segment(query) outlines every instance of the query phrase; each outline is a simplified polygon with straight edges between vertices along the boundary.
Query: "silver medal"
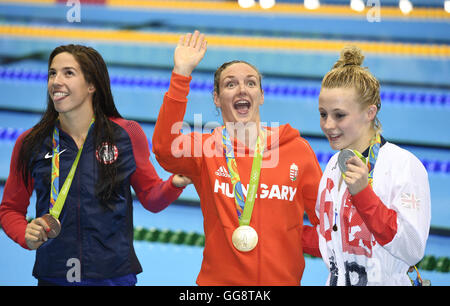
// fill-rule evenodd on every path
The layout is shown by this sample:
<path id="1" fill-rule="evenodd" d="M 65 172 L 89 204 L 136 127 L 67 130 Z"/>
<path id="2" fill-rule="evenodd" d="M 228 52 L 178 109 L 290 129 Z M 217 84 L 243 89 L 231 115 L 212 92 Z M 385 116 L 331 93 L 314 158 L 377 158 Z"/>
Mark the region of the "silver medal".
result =
<path id="1" fill-rule="evenodd" d="M 338 156 L 338 165 L 340 169 L 341 172 L 344 173 L 347 171 L 347 166 L 346 164 L 347 160 L 356 155 L 352 150 L 348 149 L 345 149 L 341 150 Z"/>

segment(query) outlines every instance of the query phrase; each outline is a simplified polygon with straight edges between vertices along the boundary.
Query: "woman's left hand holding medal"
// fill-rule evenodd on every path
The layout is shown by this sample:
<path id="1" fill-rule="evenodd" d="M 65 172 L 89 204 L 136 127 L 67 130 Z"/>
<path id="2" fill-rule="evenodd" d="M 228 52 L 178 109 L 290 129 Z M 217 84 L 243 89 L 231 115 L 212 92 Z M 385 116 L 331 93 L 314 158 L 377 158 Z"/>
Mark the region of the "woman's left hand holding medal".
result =
<path id="1" fill-rule="evenodd" d="M 346 183 L 349 191 L 351 195 L 355 195 L 364 189 L 368 184 L 368 169 L 366 165 L 362 162 L 360 158 L 353 156 L 352 158 L 348 159 L 347 164 L 347 171 L 345 172 L 345 176 L 344 180 Z"/>
<path id="2" fill-rule="evenodd" d="M 48 240 L 47 234 L 50 230 L 50 228 L 45 221 L 41 218 L 34 219 L 27 225 L 25 233 L 25 240 L 28 247 L 32 250 L 39 248 L 42 244 Z"/>

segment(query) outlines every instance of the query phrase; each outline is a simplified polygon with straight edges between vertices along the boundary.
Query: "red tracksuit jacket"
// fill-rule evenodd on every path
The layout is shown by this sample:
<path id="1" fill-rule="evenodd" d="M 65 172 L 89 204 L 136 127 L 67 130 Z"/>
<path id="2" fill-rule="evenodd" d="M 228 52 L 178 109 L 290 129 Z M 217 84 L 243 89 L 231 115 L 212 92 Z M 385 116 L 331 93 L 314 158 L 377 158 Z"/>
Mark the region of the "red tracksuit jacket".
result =
<path id="1" fill-rule="evenodd" d="M 168 171 L 183 174 L 191 178 L 199 195 L 204 220 L 205 244 L 201 269 L 197 279 L 198 285 L 299 285 L 304 268 L 304 260 L 302 246 L 302 233 L 303 217 L 305 209 L 313 225 L 318 222 L 314 210 L 319 181 L 322 173 L 315 155 L 307 141 L 299 136 L 299 132 L 288 125 L 283 125 L 276 128 L 267 127 L 270 132 L 263 158 L 263 162 L 257 195 L 250 224 L 258 233 L 258 244 L 252 251 L 244 253 L 235 249 L 231 241 L 233 231 L 239 226 L 232 186 L 222 146 L 221 136 L 222 127 L 217 128 L 211 133 L 200 133 L 180 134 L 181 124 L 173 124 L 182 121 L 185 113 L 190 79 L 173 73 L 169 89 L 165 96 L 154 131 L 153 140 L 153 149 L 159 164 Z M 252 151 L 233 138 L 236 160 L 242 184 L 245 191 L 248 185 L 253 159 L 253 154 L 240 154 L 245 156 L 239 157 L 239 153 Z"/>

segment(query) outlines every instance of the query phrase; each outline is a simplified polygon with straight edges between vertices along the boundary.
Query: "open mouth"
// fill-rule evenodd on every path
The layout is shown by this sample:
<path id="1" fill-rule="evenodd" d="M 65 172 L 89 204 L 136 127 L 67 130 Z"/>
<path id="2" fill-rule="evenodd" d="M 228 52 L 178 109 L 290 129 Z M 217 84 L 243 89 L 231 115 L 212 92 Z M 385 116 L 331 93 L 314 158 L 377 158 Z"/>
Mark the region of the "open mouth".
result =
<path id="1" fill-rule="evenodd" d="M 53 93 L 53 101 L 55 102 L 63 100 L 63 99 L 69 95 L 69 94 L 65 92 L 56 91 L 54 92 Z"/>
<path id="2" fill-rule="evenodd" d="M 342 136 L 340 135 L 328 135 L 329 140 L 331 141 L 335 141 L 340 140 L 338 139 Z"/>
<path id="3" fill-rule="evenodd" d="M 249 111 L 251 106 L 251 104 L 249 101 L 243 100 L 238 100 L 240 101 L 236 101 L 233 105 L 234 108 L 238 113 L 242 115 L 246 115 Z"/>

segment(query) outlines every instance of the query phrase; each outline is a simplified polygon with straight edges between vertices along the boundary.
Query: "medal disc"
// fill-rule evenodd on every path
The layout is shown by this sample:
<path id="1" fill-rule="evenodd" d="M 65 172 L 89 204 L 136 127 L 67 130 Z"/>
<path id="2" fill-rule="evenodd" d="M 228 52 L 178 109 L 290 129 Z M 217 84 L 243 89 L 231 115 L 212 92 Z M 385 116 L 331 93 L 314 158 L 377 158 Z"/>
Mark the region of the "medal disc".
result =
<path id="1" fill-rule="evenodd" d="M 356 155 L 352 150 L 348 149 L 345 149 L 341 150 L 338 156 L 338 165 L 340 169 L 341 172 L 344 173 L 347 171 L 347 167 L 346 164 L 347 160 Z"/>
<path id="2" fill-rule="evenodd" d="M 247 252 L 253 250 L 256 246 L 258 242 L 258 235 L 256 231 L 251 227 L 246 225 L 242 225 L 235 229 L 235 230 L 232 235 L 232 242 L 235 248 L 240 251 L 243 252 Z"/>
<path id="3" fill-rule="evenodd" d="M 41 218 L 45 219 L 44 220 L 50 228 L 50 230 L 47 234 L 48 238 L 54 238 L 58 236 L 61 230 L 61 226 L 60 221 L 49 214 L 46 214 L 41 217 Z"/>

